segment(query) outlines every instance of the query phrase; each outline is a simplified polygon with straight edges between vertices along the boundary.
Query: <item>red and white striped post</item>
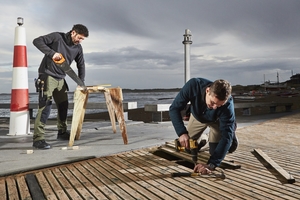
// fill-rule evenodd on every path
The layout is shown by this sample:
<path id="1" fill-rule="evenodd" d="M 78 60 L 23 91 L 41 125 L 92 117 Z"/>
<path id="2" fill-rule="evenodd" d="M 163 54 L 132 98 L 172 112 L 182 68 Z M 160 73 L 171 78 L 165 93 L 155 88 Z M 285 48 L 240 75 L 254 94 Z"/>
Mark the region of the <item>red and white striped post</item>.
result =
<path id="1" fill-rule="evenodd" d="M 23 18 L 19 17 L 18 16 L 17 21 L 18 26 L 15 29 L 14 47 L 13 66 L 12 88 L 11 93 L 10 118 L 9 135 L 25 135 L 30 133 L 30 127 L 29 106 L 28 83 L 27 53 L 26 44 L 26 31 L 24 26 L 23 28 Z"/>

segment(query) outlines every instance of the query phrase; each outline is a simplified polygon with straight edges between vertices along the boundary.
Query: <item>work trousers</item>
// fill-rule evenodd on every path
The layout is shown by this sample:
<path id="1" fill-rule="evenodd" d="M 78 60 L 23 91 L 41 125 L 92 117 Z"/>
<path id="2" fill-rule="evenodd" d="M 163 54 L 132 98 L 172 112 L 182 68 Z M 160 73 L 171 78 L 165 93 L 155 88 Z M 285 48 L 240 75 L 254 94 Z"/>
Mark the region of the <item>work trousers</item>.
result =
<path id="1" fill-rule="evenodd" d="M 190 118 L 188 122 L 187 128 L 189 137 L 192 139 L 197 140 L 201 137 L 206 128 L 210 128 L 209 133 L 208 139 L 209 143 L 210 150 L 209 151 L 212 155 L 217 145 L 221 138 L 221 134 L 219 128 L 219 121 L 206 123 L 202 123 L 195 118 L 191 112 Z"/>
<path id="2" fill-rule="evenodd" d="M 68 101 L 68 97 L 67 93 L 68 89 L 67 85 L 64 79 L 57 80 L 49 75 L 45 81 L 45 85 L 46 91 L 40 91 L 39 96 L 39 106 L 36 117 L 34 126 L 34 130 L 33 141 L 37 141 L 45 139 L 44 135 L 45 133 L 45 126 L 51 111 L 52 101 L 53 100 L 55 101 L 57 108 L 57 128 L 63 132 L 67 131 L 67 121 Z"/>

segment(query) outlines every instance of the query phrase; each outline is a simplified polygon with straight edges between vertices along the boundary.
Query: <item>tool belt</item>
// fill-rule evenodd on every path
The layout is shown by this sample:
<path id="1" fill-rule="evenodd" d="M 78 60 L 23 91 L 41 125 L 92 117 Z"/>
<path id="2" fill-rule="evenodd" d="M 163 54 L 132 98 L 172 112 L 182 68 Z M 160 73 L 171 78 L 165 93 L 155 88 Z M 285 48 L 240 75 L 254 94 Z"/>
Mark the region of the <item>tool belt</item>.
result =
<path id="1" fill-rule="evenodd" d="M 47 90 L 47 86 L 46 81 L 47 83 L 48 75 L 46 74 L 40 74 L 38 78 L 35 82 L 36 92 L 42 92 Z"/>

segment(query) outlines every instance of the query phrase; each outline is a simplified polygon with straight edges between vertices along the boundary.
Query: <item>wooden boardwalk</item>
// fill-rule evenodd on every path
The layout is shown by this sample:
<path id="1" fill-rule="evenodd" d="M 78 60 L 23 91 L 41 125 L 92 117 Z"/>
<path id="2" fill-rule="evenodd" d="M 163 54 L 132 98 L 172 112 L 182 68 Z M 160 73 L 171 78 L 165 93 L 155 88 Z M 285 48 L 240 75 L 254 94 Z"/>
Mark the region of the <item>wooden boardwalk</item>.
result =
<path id="1" fill-rule="evenodd" d="M 300 114 L 288 118 L 284 118 L 256 125 L 238 130 L 240 137 L 240 145 L 237 151 L 232 154 L 228 154 L 224 162 L 226 179 L 221 179 L 210 177 L 171 177 L 172 172 L 193 172 L 188 164 L 191 160 L 190 155 L 180 152 L 176 152 L 170 142 L 162 146 L 149 149 L 143 149 L 97 158 L 19 174 L 12 175 L 0 178 L 0 199 L 102 199 L 221 199 L 300 199 L 300 157 L 298 148 L 299 140 L 299 124 Z M 295 179 L 295 183 L 290 183 L 275 170 L 261 160 L 252 150 L 258 148 Z M 257 140 L 254 134 L 263 129 L 264 135 L 259 136 L 269 138 Z M 205 162 L 207 158 L 207 152 L 201 152 L 198 160 Z M 235 166 L 241 166 L 240 168 L 230 169 L 226 167 L 226 163 Z M 288 142 L 280 133 L 291 136 Z M 275 145 L 272 136 L 277 141 Z"/>
<path id="2" fill-rule="evenodd" d="M 292 184 L 285 183 L 271 170 L 267 168 L 250 152 L 241 150 L 226 159 L 232 159 L 243 166 L 239 169 L 225 169 L 226 179 L 207 178 L 197 177 L 171 177 L 171 172 L 191 172 L 191 169 L 178 164 L 178 160 L 174 161 L 165 159 L 155 155 L 145 149 L 99 158 L 91 159 L 84 161 L 74 163 L 21 174 L 0 178 L 0 193 L 1 199 L 197 199 L 300 199 L 300 174 L 299 167 L 300 155 L 286 155 L 287 152 L 267 151 L 268 155 L 272 157 L 277 163 L 285 168 L 297 181 Z"/>

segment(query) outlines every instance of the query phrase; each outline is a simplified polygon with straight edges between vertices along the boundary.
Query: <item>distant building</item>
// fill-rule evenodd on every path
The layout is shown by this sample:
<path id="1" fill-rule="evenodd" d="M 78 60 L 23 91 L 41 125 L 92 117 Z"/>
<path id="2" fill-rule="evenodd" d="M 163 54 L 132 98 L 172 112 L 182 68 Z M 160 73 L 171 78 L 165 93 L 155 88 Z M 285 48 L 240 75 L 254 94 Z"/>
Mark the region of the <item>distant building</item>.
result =
<path id="1" fill-rule="evenodd" d="M 287 87 L 287 83 L 281 84 L 283 83 L 275 82 L 277 83 L 272 83 L 269 81 L 264 81 L 266 82 L 260 85 L 260 86 L 264 88 L 267 91 L 276 91 L 284 89 L 288 88 Z"/>
<path id="2" fill-rule="evenodd" d="M 300 74 L 296 74 L 294 75 L 293 75 L 289 78 L 291 79 L 287 81 L 288 83 L 295 84 L 300 84 Z"/>

